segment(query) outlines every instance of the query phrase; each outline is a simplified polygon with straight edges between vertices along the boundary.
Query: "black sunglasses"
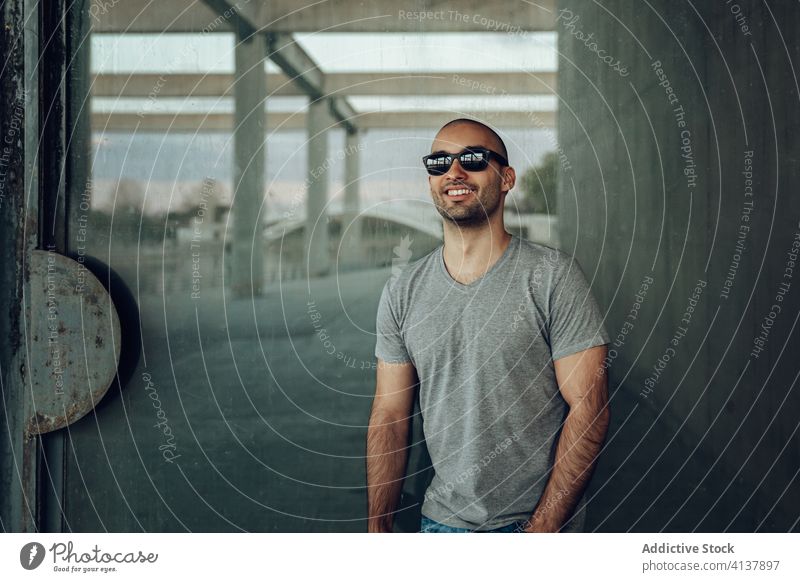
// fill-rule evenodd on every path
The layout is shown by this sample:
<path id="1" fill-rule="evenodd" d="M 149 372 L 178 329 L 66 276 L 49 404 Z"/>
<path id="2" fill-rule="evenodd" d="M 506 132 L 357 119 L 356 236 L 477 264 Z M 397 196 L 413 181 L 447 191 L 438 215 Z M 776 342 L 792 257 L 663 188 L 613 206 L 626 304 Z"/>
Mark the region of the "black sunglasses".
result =
<path id="1" fill-rule="evenodd" d="M 423 157 L 422 160 L 429 175 L 434 176 L 440 176 L 446 173 L 450 168 L 454 160 L 458 159 L 460 165 L 465 171 L 472 172 L 482 171 L 487 168 L 491 159 L 497 160 L 501 166 L 508 166 L 508 162 L 506 158 L 494 151 L 484 148 L 468 148 L 459 153 L 436 152 Z"/>

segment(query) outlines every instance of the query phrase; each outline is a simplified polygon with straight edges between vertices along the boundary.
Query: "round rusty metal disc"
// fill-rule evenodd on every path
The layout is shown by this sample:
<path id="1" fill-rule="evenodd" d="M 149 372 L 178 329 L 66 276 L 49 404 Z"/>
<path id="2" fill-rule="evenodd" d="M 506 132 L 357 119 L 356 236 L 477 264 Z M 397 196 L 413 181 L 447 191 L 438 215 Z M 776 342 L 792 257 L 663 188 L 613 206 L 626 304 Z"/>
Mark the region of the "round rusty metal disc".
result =
<path id="1" fill-rule="evenodd" d="M 27 423 L 28 435 L 42 434 L 65 427 L 89 413 L 106 393 L 116 374 L 119 361 L 121 339 L 119 318 L 109 295 L 97 278 L 80 263 L 54 252 L 37 250 L 31 254 L 30 277 L 26 291 L 29 295 L 27 368 L 30 390 L 30 409 L 32 413 Z"/>

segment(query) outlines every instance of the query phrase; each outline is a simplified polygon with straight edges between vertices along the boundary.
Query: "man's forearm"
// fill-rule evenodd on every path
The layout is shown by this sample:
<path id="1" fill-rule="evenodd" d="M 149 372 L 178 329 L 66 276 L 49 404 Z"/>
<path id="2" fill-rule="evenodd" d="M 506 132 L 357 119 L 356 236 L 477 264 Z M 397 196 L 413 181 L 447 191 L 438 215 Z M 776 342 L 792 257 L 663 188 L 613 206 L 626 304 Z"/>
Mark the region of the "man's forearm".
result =
<path id="1" fill-rule="evenodd" d="M 409 418 L 397 419 L 373 410 L 370 419 L 367 436 L 367 483 L 368 505 L 368 532 L 391 532 L 394 513 L 397 507 L 401 493 L 408 453 L 407 449 L 409 428 Z"/>
<path id="2" fill-rule="evenodd" d="M 609 423 L 609 410 L 605 401 L 585 399 L 570 409 L 558 440 L 554 465 L 547 484 L 526 529 L 530 532 L 557 532 L 570 516 L 586 488 L 598 454 L 602 447 Z"/>

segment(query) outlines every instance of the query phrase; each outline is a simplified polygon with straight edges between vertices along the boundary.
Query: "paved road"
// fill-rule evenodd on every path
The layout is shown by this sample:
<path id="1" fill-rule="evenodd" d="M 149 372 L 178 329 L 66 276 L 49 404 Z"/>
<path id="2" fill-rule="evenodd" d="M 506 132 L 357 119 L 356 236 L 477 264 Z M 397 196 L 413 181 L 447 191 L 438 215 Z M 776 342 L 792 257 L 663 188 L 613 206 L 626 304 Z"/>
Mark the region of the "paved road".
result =
<path id="1" fill-rule="evenodd" d="M 304 280 L 271 287 L 257 302 L 230 299 L 210 290 L 194 301 L 185 293 L 141 298 L 142 354 L 125 385 L 114 387 L 95 413 L 70 428 L 67 446 L 69 451 L 67 508 L 68 526 L 77 531 L 364 531 L 366 506 L 364 453 L 366 424 L 374 385 L 373 369 L 374 321 L 380 289 L 390 274 L 387 268 L 315 280 L 310 290 Z M 658 415 L 621 389 L 614 395 L 612 432 L 589 492 L 588 530 L 604 531 L 719 531 L 727 527 L 745 532 L 756 527 L 746 511 L 734 517 L 749 492 L 734 485 L 708 516 L 703 516 L 730 481 L 715 472 L 691 495 L 712 461 L 698 454 L 678 473 L 691 448 L 679 438 L 667 448 L 672 432 Z M 424 447 L 419 443 L 414 449 L 404 497 L 405 510 L 398 521 L 398 528 L 409 532 L 418 526 L 419 500 L 428 477 Z M 124 347 L 131 353 L 138 343 L 129 332 Z M 129 320 L 124 326 L 135 331 L 138 324 Z"/>

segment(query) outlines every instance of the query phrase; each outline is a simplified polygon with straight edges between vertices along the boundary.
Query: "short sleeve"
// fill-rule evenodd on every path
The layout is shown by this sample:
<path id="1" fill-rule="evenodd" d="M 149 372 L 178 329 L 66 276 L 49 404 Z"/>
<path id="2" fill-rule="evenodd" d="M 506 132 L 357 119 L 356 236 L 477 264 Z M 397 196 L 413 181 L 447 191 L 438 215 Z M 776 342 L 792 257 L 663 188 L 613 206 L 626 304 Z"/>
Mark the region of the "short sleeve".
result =
<path id="1" fill-rule="evenodd" d="M 397 318 L 391 303 L 390 288 L 391 279 L 383 288 L 378 308 L 376 322 L 376 337 L 375 356 L 385 362 L 394 363 L 407 362 L 411 360 L 403 340 Z"/>
<path id="2" fill-rule="evenodd" d="M 601 312 L 592 294 L 582 269 L 574 258 L 564 255 L 567 259 L 561 273 L 557 278 L 550 295 L 549 328 L 551 355 L 552 359 L 556 360 L 598 345 L 609 344 L 610 337 L 604 326 Z"/>

